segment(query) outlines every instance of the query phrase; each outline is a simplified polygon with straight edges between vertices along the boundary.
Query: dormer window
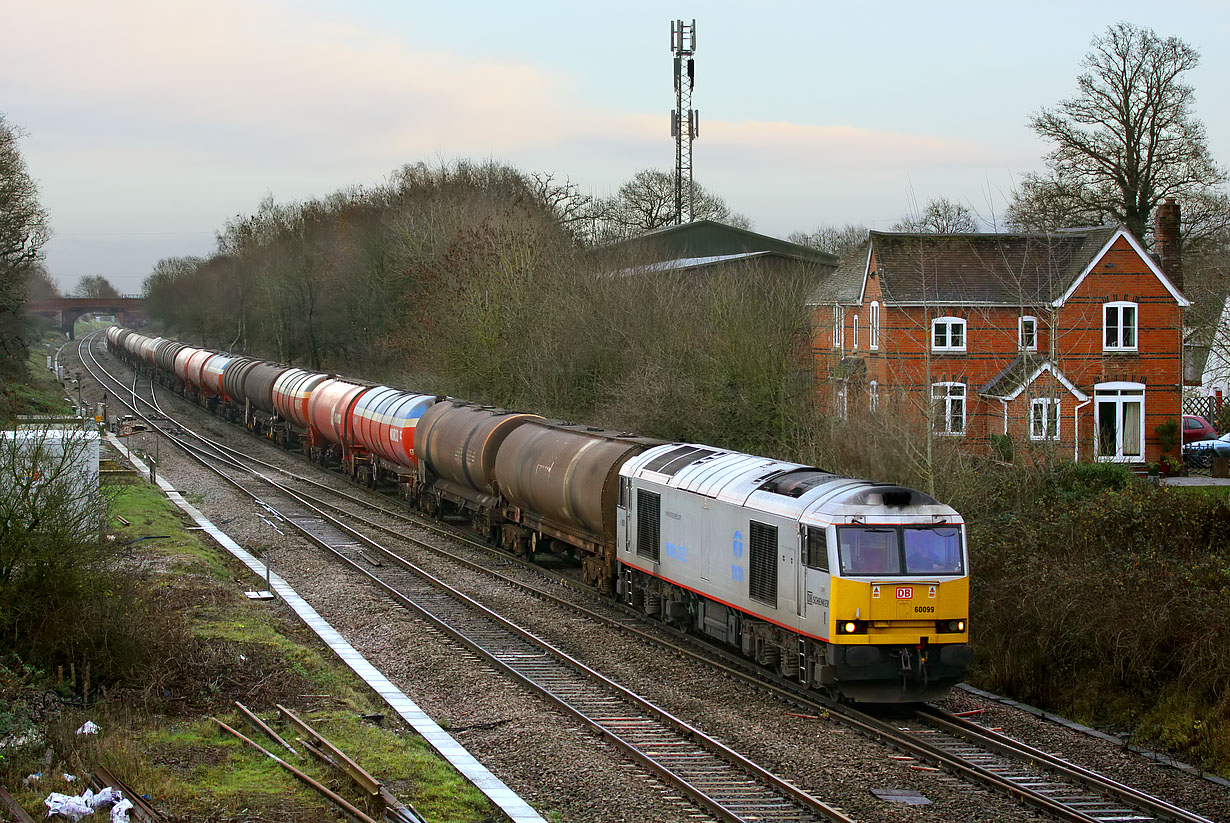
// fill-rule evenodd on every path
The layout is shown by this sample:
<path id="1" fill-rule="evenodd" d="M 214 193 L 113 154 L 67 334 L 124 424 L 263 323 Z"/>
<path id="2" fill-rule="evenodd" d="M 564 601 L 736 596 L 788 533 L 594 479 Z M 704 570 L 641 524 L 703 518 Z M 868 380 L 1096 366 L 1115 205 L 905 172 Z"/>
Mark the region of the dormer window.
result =
<path id="1" fill-rule="evenodd" d="M 1032 351 L 1037 351 L 1037 318 L 1032 316 L 1023 316 L 1019 318 L 1018 331 L 1018 346 L 1021 350 Z"/>
<path id="2" fill-rule="evenodd" d="M 966 321 L 961 318 L 948 316 L 935 319 L 932 324 L 932 351 L 945 351 L 962 352 L 966 351 Z"/>
<path id="3" fill-rule="evenodd" d="M 1137 334 L 1138 312 L 1136 303 L 1121 301 L 1103 304 L 1104 328 L 1104 351 L 1137 351 Z"/>

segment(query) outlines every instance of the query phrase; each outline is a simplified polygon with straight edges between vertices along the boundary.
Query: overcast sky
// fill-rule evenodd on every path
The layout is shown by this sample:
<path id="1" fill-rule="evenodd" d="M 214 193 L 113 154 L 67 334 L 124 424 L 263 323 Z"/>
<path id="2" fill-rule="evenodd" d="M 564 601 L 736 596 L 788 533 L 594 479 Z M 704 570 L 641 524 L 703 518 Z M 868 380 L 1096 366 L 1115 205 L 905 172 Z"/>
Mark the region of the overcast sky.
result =
<path id="1" fill-rule="evenodd" d="M 865 223 L 883 229 L 935 195 L 961 200 L 986 219 L 1000 213 L 1019 174 L 1040 169 L 1045 147 L 1026 126 L 1027 115 L 1070 96 L 1091 38 L 1120 19 L 1183 38 L 1202 53 L 1202 65 L 1188 76 L 1216 160 L 1230 164 L 1230 1 L 1195 2 L 847 3 L 706 2 L 672 6 L 647 2 L 418 2 L 414 0 L 111 0 L 9 3 L 0 58 L 0 112 L 28 134 L 20 144 L 56 234 L 46 248 L 48 266 L 67 290 L 84 274 L 106 274 L 122 292 L 136 292 L 156 261 L 165 256 L 211 253 L 217 230 L 233 215 L 252 212 L 266 194 L 284 202 L 325 195 L 343 186 L 376 184 L 405 163 L 490 159 L 572 180 L 594 195 L 610 194 L 642 167 L 673 168 L 668 116 L 673 100 L 669 23 L 674 17 L 697 20 L 695 107 L 701 112 L 700 138 L 694 145 L 695 176 L 766 234 L 781 236 L 824 223 Z"/>

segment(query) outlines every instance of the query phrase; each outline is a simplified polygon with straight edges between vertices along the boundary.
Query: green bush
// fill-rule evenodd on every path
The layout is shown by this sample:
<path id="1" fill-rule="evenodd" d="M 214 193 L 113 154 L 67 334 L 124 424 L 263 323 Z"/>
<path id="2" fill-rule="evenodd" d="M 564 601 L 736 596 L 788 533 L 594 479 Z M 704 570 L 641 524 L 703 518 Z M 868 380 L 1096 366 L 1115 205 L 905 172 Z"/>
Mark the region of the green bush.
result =
<path id="1" fill-rule="evenodd" d="M 991 433 L 989 437 L 994 454 L 1001 460 L 1008 463 L 1013 462 L 1014 456 L 1014 445 L 1011 436 L 1007 434 L 999 434 Z"/>
<path id="2" fill-rule="evenodd" d="M 1164 695 L 1178 690 L 1209 712 L 1204 732 L 1194 731 L 1183 747 L 1222 769 L 1230 768 L 1230 743 L 1215 733 L 1230 724 L 1230 708 L 1223 697 L 1230 692 L 1230 661 L 1222 652 L 1230 642 L 1230 612 L 1224 605 L 1230 592 L 1230 548 L 1224 535 L 1230 512 L 1225 495 L 1191 495 L 1179 489 L 1120 482 L 1110 471 L 1074 466 L 1055 487 L 1056 495 L 992 527 L 976 522 L 969 528 L 973 570 L 971 619 L 980 653 L 976 676 L 985 687 L 1101 722 L 1138 723 L 1155 713 Z M 1159 729 L 1167 722 L 1153 715 L 1150 724 Z M 1080 493 L 1076 474 L 1086 483 Z"/>
<path id="3" fill-rule="evenodd" d="M 144 669 L 176 636 L 168 630 L 168 618 L 145 585 L 142 569 L 123 558 L 119 547 L 103 535 L 108 500 L 99 490 L 81 485 L 76 467 L 83 456 L 84 440 L 48 438 L 29 448 L 19 448 L 13 439 L 0 440 L 0 648 L 14 659 L 50 672 L 76 673 L 70 680 L 84 698 L 99 687 L 129 679 Z"/>

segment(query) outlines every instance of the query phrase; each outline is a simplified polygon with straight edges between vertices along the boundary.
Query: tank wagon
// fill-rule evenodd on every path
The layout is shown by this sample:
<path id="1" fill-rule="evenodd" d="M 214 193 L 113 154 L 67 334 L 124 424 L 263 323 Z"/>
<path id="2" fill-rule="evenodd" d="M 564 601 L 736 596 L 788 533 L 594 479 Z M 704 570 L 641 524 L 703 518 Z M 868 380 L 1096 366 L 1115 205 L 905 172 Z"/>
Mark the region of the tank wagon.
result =
<path id="1" fill-rule="evenodd" d="M 565 553 L 578 559 L 584 581 L 665 622 L 733 647 L 762 665 L 804 683 L 857 701 L 894 702 L 935 699 L 960 680 L 973 655 L 969 642 L 969 575 L 964 523 L 957 511 L 916 490 L 833 475 L 821 469 L 694 444 L 670 443 L 451 399 L 367 384 L 242 357 L 156 343 L 149 361 L 150 337 L 107 330 L 108 344 L 131 361 L 165 371 L 168 361 L 180 390 L 287 447 L 297 445 L 318 462 L 337 460 L 358 481 L 370 486 L 389 481 L 422 512 L 463 512 L 479 534 L 514 554 Z"/>
<path id="2" fill-rule="evenodd" d="M 408 495 L 413 486 L 419 461 L 416 452 L 416 435 L 418 424 L 426 410 L 436 402 L 436 396 L 416 394 L 384 386 L 377 386 L 358 396 L 351 410 L 353 437 L 356 443 L 367 451 L 368 459 L 355 459 L 353 474 L 357 481 L 374 488 L 383 480 L 393 481 L 403 493 Z"/>
<path id="3" fill-rule="evenodd" d="M 569 546 L 580 561 L 585 582 L 602 590 L 614 592 L 617 572 L 616 541 L 616 507 L 619 491 L 619 469 L 625 462 L 662 441 L 570 423 L 532 420 L 512 431 L 499 449 L 495 463 L 495 479 L 506 502 L 504 533 L 512 531 L 519 541 L 528 535 L 535 543 L 543 537 Z"/>

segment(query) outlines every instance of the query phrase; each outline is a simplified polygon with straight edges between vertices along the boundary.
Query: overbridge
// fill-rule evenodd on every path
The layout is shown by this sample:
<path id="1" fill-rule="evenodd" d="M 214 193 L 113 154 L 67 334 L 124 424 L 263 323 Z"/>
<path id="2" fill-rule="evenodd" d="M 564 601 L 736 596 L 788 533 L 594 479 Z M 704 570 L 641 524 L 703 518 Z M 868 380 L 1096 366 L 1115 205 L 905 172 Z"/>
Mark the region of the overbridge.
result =
<path id="1" fill-rule="evenodd" d="M 75 320 L 86 314 L 113 313 L 120 324 L 129 324 L 135 320 L 145 319 L 145 312 L 142 298 L 131 295 L 113 298 L 53 298 L 28 301 L 27 308 L 30 313 L 50 318 L 58 324 L 59 329 L 72 339 Z"/>

